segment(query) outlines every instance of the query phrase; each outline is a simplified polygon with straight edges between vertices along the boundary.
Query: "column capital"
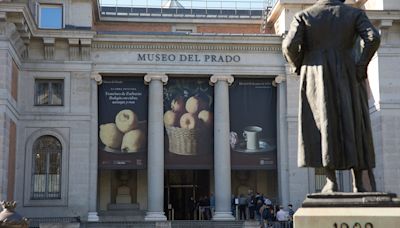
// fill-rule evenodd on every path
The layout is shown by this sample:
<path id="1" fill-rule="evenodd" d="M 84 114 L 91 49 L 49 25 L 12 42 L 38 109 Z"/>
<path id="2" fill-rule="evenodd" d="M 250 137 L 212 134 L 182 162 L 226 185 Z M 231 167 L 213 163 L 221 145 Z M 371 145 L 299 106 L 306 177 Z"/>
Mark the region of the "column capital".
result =
<path id="1" fill-rule="evenodd" d="M 168 80 L 168 76 L 166 74 L 158 73 L 160 74 L 156 73 L 149 73 L 144 76 L 144 78 L 145 84 L 149 84 L 152 80 L 157 80 L 161 81 L 164 85 L 167 84 Z"/>
<path id="2" fill-rule="evenodd" d="M 234 77 L 232 75 L 226 74 L 215 74 L 210 77 L 210 84 L 213 85 L 219 81 L 224 81 L 228 82 L 229 86 L 230 85 L 234 82 Z"/>
<path id="3" fill-rule="evenodd" d="M 286 81 L 286 76 L 282 75 L 277 75 L 279 76 L 275 77 L 274 82 L 277 84 L 279 84 L 285 81 Z"/>
<path id="4" fill-rule="evenodd" d="M 95 80 L 98 85 L 101 85 L 102 83 L 102 76 L 97 72 L 92 72 L 91 75 L 91 79 Z"/>

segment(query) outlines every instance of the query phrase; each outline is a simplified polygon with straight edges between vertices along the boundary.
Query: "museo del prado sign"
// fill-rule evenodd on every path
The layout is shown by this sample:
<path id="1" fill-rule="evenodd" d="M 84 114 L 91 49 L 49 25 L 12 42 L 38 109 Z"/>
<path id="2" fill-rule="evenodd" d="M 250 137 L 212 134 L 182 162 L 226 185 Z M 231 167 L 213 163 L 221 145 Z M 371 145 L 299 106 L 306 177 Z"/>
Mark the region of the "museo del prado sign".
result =
<path id="1" fill-rule="evenodd" d="M 241 61 L 241 57 L 238 55 L 233 55 L 199 54 L 189 54 L 169 53 L 137 53 L 137 61 L 140 62 L 178 62 L 182 63 L 187 62 L 195 63 L 193 62 L 204 63 L 238 63 Z"/>

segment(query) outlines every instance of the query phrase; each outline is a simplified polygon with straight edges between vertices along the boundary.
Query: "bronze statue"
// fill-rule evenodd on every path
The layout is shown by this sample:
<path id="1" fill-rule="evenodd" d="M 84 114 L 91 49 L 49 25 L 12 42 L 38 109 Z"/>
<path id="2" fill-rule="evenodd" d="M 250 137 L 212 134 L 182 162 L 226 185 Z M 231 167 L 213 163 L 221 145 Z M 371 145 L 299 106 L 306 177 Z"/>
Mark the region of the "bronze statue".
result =
<path id="1" fill-rule="evenodd" d="M 338 191 L 335 170 L 353 169 L 353 192 L 366 192 L 362 179 L 362 170 L 368 170 L 371 183 L 375 181 L 371 171 L 375 166 L 375 159 L 368 103 L 368 98 L 365 81 L 367 77 L 367 67 L 380 43 L 380 36 L 363 11 L 344 4 L 344 0 L 318 0 L 314 5 L 295 15 L 289 31 L 282 44 L 283 54 L 296 73 L 300 76 L 300 91 L 298 153 L 298 167 L 324 167 L 327 181 L 321 192 L 326 193 Z M 362 52 L 357 61 L 354 56 L 353 47 L 358 36 L 364 42 Z"/>

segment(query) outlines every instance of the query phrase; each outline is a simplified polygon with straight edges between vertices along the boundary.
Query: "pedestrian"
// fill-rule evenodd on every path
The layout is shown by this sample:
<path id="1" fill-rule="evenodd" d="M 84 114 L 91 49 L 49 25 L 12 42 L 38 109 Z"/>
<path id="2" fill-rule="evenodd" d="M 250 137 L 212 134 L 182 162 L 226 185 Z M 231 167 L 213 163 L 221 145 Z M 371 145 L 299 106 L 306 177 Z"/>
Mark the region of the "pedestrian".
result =
<path id="1" fill-rule="evenodd" d="M 254 219 L 255 213 L 255 204 L 256 206 L 255 196 L 252 192 L 248 197 L 248 203 L 249 217 L 250 219 Z"/>
<path id="2" fill-rule="evenodd" d="M 246 220 L 246 210 L 248 202 L 247 204 L 247 198 L 243 195 L 245 194 L 240 194 L 239 201 L 239 216 L 240 220 Z"/>

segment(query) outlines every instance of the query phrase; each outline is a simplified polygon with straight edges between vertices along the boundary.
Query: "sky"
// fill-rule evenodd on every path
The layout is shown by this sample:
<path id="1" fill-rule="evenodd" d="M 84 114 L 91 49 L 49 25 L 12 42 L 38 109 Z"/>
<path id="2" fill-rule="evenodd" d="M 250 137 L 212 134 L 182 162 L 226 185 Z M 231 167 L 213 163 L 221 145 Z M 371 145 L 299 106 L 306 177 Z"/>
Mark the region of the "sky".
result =
<path id="1" fill-rule="evenodd" d="M 263 9 L 266 3 L 273 4 L 270 2 L 274 2 L 274 0 L 178 0 L 178 2 L 186 8 L 197 8 L 220 9 Z M 114 5 L 129 7 L 138 7 L 159 8 L 169 0 L 99 0 L 101 5 L 108 6 L 116 6 Z"/>

